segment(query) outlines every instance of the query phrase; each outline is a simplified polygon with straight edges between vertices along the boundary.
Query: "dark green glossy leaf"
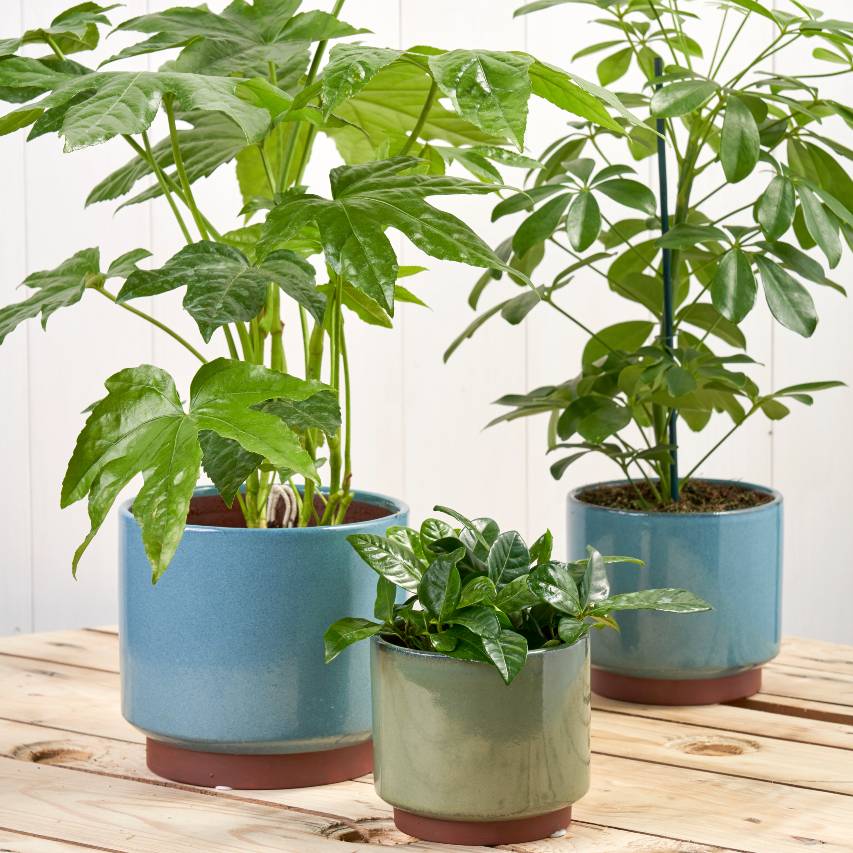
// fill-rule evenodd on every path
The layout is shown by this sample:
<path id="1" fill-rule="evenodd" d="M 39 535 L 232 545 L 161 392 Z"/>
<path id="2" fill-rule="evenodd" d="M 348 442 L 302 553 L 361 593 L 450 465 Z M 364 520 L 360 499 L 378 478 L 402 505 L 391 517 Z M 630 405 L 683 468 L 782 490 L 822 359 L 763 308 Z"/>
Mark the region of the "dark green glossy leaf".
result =
<path id="1" fill-rule="evenodd" d="M 722 257 L 717 268 L 711 288 L 712 302 L 722 315 L 735 323 L 739 323 L 751 310 L 754 304 L 757 290 L 757 285 L 750 260 L 743 250 L 732 248 Z"/>
<path id="2" fill-rule="evenodd" d="M 324 654 L 326 663 L 330 662 L 346 648 L 354 643 L 378 634 L 382 629 L 383 625 L 363 618 L 347 617 L 337 621 L 327 629 L 324 635 Z"/>
<path id="3" fill-rule="evenodd" d="M 479 637 L 497 638 L 500 633 L 500 624 L 494 610 L 487 606 L 470 606 L 461 607 L 447 617 L 446 621 L 453 625 L 463 626 Z"/>
<path id="4" fill-rule="evenodd" d="M 458 113 L 485 132 L 509 139 L 522 151 L 527 117 L 527 105 L 532 89 L 528 69 L 533 61 L 530 57 L 505 52 L 474 50 L 455 50 L 430 57 L 428 61 L 434 79 L 441 91 L 451 99 Z"/>
<path id="5" fill-rule="evenodd" d="M 714 226 L 681 224 L 674 227 L 658 240 L 658 245 L 664 248 L 671 248 L 676 249 L 689 248 L 702 243 L 728 240 L 725 232 Z"/>
<path id="6" fill-rule="evenodd" d="M 550 560 L 553 547 L 553 536 L 550 530 L 546 530 L 529 548 L 531 560 L 539 564 L 547 562 Z"/>
<path id="7" fill-rule="evenodd" d="M 251 473 L 258 469 L 263 461 L 263 456 L 244 450 L 237 441 L 223 437 L 210 430 L 204 430 L 199 433 L 199 442 L 203 451 L 202 467 L 216 487 L 225 504 L 230 507 L 239 491 Z"/>
<path id="8" fill-rule="evenodd" d="M 494 602 L 496 595 L 496 589 L 492 580 L 484 575 L 477 575 L 466 581 L 462 588 L 458 605 L 460 609 L 485 602 L 490 603 Z"/>
<path id="9" fill-rule="evenodd" d="M 488 552 L 488 575 L 495 585 L 499 589 L 520 575 L 524 574 L 528 571 L 530 564 L 530 554 L 521 536 L 515 531 L 508 531 L 501 534 L 495 539 Z"/>
<path id="10" fill-rule="evenodd" d="M 806 227 L 827 259 L 830 268 L 837 266 L 841 257 L 841 245 L 836 224 L 830 218 L 821 202 L 809 188 L 803 185 L 798 185 L 797 191 L 802 207 Z"/>
<path id="11" fill-rule="evenodd" d="M 520 575 L 502 587 L 498 592 L 494 602 L 495 607 L 507 614 L 516 614 L 526 608 L 534 605 L 540 600 L 540 596 L 532 590 L 528 582 L 530 575 L 526 573 Z"/>
<path id="12" fill-rule="evenodd" d="M 589 633 L 589 626 L 582 621 L 569 616 L 562 616 L 558 623 L 558 633 L 561 640 L 567 645 L 571 645 L 578 641 Z"/>
<path id="13" fill-rule="evenodd" d="M 759 129 L 754 117 L 744 102 L 735 95 L 729 95 L 726 100 L 725 115 L 722 129 L 720 157 L 727 180 L 731 183 L 737 183 L 751 174 L 758 162 L 760 151 Z"/>
<path id="14" fill-rule="evenodd" d="M 482 638 L 483 649 L 488 657 L 497 668 L 506 684 L 510 684 L 520 671 L 527 657 L 528 644 L 525 638 L 511 630 L 502 630 L 497 638 L 486 637 Z"/>
<path id="15" fill-rule="evenodd" d="M 601 228 L 601 216 L 598 204 L 592 193 L 588 191 L 582 191 L 576 195 L 572 201 L 567 214 L 566 227 L 569 240 L 573 248 L 579 252 L 585 251 L 597 238 Z"/>
<path id="16" fill-rule="evenodd" d="M 327 118 L 338 105 L 362 90 L 377 73 L 400 57 L 401 51 L 355 44 L 336 45 L 330 53 L 328 62 L 321 75 L 323 111 Z"/>
<path id="17" fill-rule="evenodd" d="M 476 234 L 459 219 L 428 204 L 426 196 L 490 192 L 492 188 L 483 184 L 449 177 L 409 174 L 420 162 L 413 158 L 399 157 L 391 160 L 333 169 L 330 176 L 333 199 L 329 200 L 313 195 L 298 195 L 287 199 L 273 209 L 267 219 L 264 230 L 266 240 L 286 240 L 312 221 L 319 229 L 327 262 L 334 271 L 365 292 L 390 314 L 393 310 L 393 297 L 398 267 L 395 253 L 385 233 L 386 228 L 393 227 L 405 234 L 416 246 L 434 257 L 489 268 L 505 268 L 504 264 Z"/>
<path id="18" fill-rule="evenodd" d="M 447 622 L 458 606 L 461 592 L 461 578 L 456 564 L 465 552 L 461 549 L 454 554 L 435 558 L 423 575 L 417 587 L 418 599 L 429 613 L 439 624 Z"/>
<path id="19" fill-rule="evenodd" d="M 563 193 L 547 201 L 523 221 L 514 235 L 512 241 L 513 251 L 518 255 L 523 255 L 535 244 L 543 241 L 552 236 L 559 226 L 560 221 L 572 198 L 571 193 Z"/>
<path id="20" fill-rule="evenodd" d="M 781 237 L 790 227 L 793 219 L 795 207 L 795 193 L 793 184 L 787 177 L 776 175 L 759 199 L 757 210 L 757 220 L 768 240 L 775 240 Z"/>
<path id="21" fill-rule="evenodd" d="M 346 538 L 363 561 L 375 571 L 398 586 L 416 593 L 422 576 L 422 570 L 414 553 L 389 540 L 373 534 L 352 534 Z"/>
<path id="22" fill-rule="evenodd" d="M 774 317 L 784 326 L 805 337 L 811 337 L 817 325 L 817 316 L 813 300 L 807 290 L 792 277 L 781 267 L 769 259 L 756 255 L 754 259 L 760 275 L 768 305 Z"/>
<path id="23" fill-rule="evenodd" d="M 540 598 L 561 612 L 574 616 L 580 613 L 582 607 L 577 586 L 565 563 L 551 561 L 536 567 L 530 573 L 528 580 L 529 589 Z"/>

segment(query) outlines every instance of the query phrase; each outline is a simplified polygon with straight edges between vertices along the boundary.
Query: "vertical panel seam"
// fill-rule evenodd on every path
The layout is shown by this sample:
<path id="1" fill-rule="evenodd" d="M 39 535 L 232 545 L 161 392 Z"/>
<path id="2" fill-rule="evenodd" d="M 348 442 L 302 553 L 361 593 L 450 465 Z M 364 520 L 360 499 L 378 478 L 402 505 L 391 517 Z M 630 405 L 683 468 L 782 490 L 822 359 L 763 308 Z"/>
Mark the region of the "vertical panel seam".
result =
<path id="1" fill-rule="evenodd" d="M 27 496 L 28 514 L 28 553 L 29 621 L 28 630 L 33 631 L 35 627 L 34 552 L 34 520 L 35 516 L 33 498 L 33 452 L 31 436 L 32 424 L 32 393 L 30 367 L 30 358 L 32 335 L 31 324 L 27 323 L 25 327 L 25 381 L 27 422 L 26 435 L 28 492 Z M 25 275 L 29 272 L 30 263 L 28 226 L 29 198 L 27 174 L 27 148 L 25 140 L 21 147 L 21 157 L 24 217 L 23 222 L 24 264 Z M 25 15 L 24 0 L 19 0 L 19 20 L 21 31 L 25 24 Z"/>
<path id="2" fill-rule="evenodd" d="M 772 313 L 768 319 L 770 326 L 770 384 L 771 390 L 775 390 L 776 384 L 776 325 Z M 776 454 L 776 438 L 775 421 L 769 420 L 769 446 L 770 468 L 770 486 L 775 488 L 776 482 L 775 460 Z M 775 75 L 777 69 L 777 53 L 771 57 L 771 69 Z M 778 0 L 773 0 L 773 11 L 778 10 Z"/>
<path id="3" fill-rule="evenodd" d="M 525 534 L 529 540 L 537 534 L 531 528 L 532 521 L 530 484 L 531 480 L 531 434 L 529 418 L 522 418 L 524 447 L 523 464 L 524 514 Z M 526 392 L 530 389 L 530 345 L 529 324 L 524 322 L 523 327 L 524 361 L 523 370 L 524 386 Z M 522 20 L 524 51 L 530 53 L 529 40 L 529 16 L 523 16 Z"/>
<path id="4" fill-rule="evenodd" d="M 399 342 L 400 386 L 399 395 L 400 417 L 400 488 L 404 501 L 408 494 L 408 443 L 405 394 L 406 388 L 406 358 L 408 350 L 406 343 L 406 324 L 404 312 L 400 312 L 399 329 Z M 397 0 L 398 23 L 397 34 L 398 49 L 403 50 L 403 0 Z M 402 246 L 402 238 L 398 238 L 401 246 Z"/>

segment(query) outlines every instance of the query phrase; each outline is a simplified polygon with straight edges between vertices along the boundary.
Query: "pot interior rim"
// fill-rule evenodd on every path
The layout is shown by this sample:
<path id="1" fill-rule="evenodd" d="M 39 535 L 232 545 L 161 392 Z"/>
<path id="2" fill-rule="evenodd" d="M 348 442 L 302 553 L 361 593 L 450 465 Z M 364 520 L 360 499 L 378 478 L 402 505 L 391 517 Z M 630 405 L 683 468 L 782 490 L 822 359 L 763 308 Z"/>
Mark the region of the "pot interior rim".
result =
<path id="1" fill-rule="evenodd" d="M 254 536 L 263 535 L 272 536 L 319 535 L 330 530 L 354 532 L 374 526 L 377 521 L 387 522 L 392 525 L 401 523 L 401 519 L 409 514 L 409 506 L 403 501 L 381 493 L 361 490 L 355 490 L 351 492 L 353 499 L 389 509 L 389 514 L 378 519 L 371 519 L 339 525 L 318 525 L 307 527 L 275 528 L 258 528 L 232 527 L 221 525 L 197 524 L 185 524 L 185 530 L 195 532 L 226 532 L 232 535 L 250 534 Z M 216 487 L 212 485 L 200 485 L 195 490 L 192 497 L 200 497 L 218 494 Z M 119 516 L 134 519 L 131 509 L 135 497 L 122 502 L 119 508 Z M 329 490 L 324 486 L 324 493 Z"/>
<path id="2" fill-rule="evenodd" d="M 725 478 L 702 477 L 694 479 L 709 483 L 738 486 L 745 489 L 771 495 L 771 500 L 756 506 L 723 511 L 671 512 L 638 510 L 597 505 L 580 499 L 579 494 L 594 488 L 627 484 L 627 480 L 622 479 L 602 481 L 585 484 L 570 490 L 567 497 L 570 504 L 582 506 L 586 510 L 597 511 L 611 514 L 674 519 L 698 519 L 717 518 L 769 511 L 782 505 L 783 499 L 782 493 L 771 487 L 753 483 Z"/>

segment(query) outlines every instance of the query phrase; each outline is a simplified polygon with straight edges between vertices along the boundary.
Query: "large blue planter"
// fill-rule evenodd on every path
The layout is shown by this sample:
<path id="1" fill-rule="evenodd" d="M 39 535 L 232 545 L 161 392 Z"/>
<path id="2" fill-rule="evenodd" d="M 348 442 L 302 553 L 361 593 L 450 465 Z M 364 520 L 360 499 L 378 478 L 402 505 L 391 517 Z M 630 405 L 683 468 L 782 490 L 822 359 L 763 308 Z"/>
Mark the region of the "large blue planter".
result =
<path id="1" fill-rule="evenodd" d="M 389 526 L 407 523 L 408 507 L 382 495 L 357 491 L 354 499 L 385 509 L 387 516 L 338 527 L 264 530 L 189 524 L 173 561 L 154 587 L 139 528 L 127 502 L 120 510 L 120 633 L 123 716 L 147 735 L 149 767 L 163 776 L 195 784 L 241 788 L 274 788 L 319 784 L 359 776 L 371 769 L 371 701 L 368 644 L 355 645 L 330 664 L 324 664 L 323 633 L 330 624 L 346 615 L 372 617 L 376 583 L 345 538 L 353 532 L 382 534 Z M 197 496 L 210 495 L 213 489 L 198 489 Z"/>
<path id="2" fill-rule="evenodd" d="M 595 632 L 592 640 L 593 690 L 613 698 L 659 704 L 698 704 L 742 698 L 760 690 L 760 666 L 777 655 L 780 641 L 782 546 L 782 496 L 777 492 L 743 484 L 772 494 L 772 501 L 753 508 L 720 513 L 652 513 L 616 510 L 584 503 L 578 496 L 585 488 L 575 490 L 568 496 L 568 533 L 570 558 L 583 558 L 588 543 L 604 554 L 620 554 L 640 557 L 647 565 L 614 564 L 608 567 L 611 594 L 630 592 L 653 587 L 685 587 L 713 605 L 714 611 L 685 615 L 640 611 L 617 613 L 620 630 Z"/>

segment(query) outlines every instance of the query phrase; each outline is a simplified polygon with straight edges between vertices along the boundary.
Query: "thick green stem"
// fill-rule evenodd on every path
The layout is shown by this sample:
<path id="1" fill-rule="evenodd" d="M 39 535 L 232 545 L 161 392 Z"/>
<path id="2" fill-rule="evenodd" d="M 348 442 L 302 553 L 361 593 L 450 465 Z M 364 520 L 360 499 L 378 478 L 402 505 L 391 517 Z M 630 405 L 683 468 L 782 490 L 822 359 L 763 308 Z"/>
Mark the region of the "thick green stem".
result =
<path id="1" fill-rule="evenodd" d="M 411 132 L 399 154 L 401 156 L 407 155 L 418 138 L 425 124 L 438 90 L 436 82 L 432 80 L 429 90 L 417 120 Z"/>
<path id="2" fill-rule="evenodd" d="M 184 347 L 203 363 L 207 363 L 207 359 L 194 347 L 179 334 L 152 316 L 125 303 L 118 302 L 116 297 L 102 287 L 94 287 L 93 289 L 123 309 L 147 321 L 174 339 Z"/>
<path id="3" fill-rule="evenodd" d="M 173 106 L 173 99 L 172 95 L 166 95 L 163 100 L 168 123 L 171 144 L 175 166 L 183 192 L 184 200 L 189 208 L 201 236 L 205 240 L 210 239 L 210 234 L 207 228 L 207 223 L 198 208 L 193 195 L 189 178 L 187 174 L 179 144 Z"/>
<path id="4" fill-rule="evenodd" d="M 271 346 L 270 363 L 272 369 L 285 373 L 287 369 L 283 341 L 283 324 L 281 319 L 280 290 L 276 284 L 271 284 L 268 301 L 269 322 Z"/>
<path id="5" fill-rule="evenodd" d="M 153 154 L 147 132 L 143 132 L 142 136 L 144 148 L 140 148 L 136 142 L 128 135 L 124 136 L 125 140 L 147 161 L 157 180 L 186 242 L 191 244 L 193 241 L 190 232 L 174 200 L 172 190 L 166 177 Z"/>

